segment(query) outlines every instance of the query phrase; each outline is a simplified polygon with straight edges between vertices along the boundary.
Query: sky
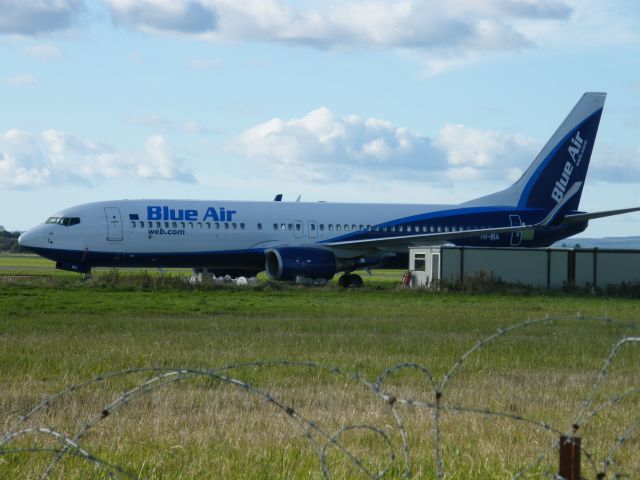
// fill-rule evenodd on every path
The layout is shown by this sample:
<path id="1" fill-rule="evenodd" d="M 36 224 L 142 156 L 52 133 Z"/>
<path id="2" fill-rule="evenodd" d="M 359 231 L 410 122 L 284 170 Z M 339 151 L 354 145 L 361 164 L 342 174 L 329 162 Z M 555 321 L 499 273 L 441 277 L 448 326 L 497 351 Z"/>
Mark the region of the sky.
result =
<path id="1" fill-rule="evenodd" d="M 591 211 L 640 206 L 640 2 L 629 0 L 235 0 L 0 0 L 0 224 L 10 230 L 25 230 L 64 208 L 94 201 L 134 198 L 268 200 L 283 192 L 285 201 L 311 201 L 456 204 L 505 188 L 518 178 L 585 91 L 605 91 L 608 95 L 580 207 Z M 640 235 L 640 213 L 592 221 L 584 237 Z"/>

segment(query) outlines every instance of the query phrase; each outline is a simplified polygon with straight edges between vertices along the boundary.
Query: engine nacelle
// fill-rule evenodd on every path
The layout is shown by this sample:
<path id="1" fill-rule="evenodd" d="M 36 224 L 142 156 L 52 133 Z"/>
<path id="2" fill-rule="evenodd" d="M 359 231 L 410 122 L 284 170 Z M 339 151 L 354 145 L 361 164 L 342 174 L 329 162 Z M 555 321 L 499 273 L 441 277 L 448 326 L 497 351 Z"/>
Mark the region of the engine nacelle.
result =
<path id="1" fill-rule="evenodd" d="M 270 279 L 284 281 L 293 281 L 299 276 L 315 279 L 332 279 L 337 270 L 336 259 L 334 254 L 329 251 L 317 248 L 301 247 L 284 247 L 276 249 L 270 249 L 265 252 L 265 270 Z"/>

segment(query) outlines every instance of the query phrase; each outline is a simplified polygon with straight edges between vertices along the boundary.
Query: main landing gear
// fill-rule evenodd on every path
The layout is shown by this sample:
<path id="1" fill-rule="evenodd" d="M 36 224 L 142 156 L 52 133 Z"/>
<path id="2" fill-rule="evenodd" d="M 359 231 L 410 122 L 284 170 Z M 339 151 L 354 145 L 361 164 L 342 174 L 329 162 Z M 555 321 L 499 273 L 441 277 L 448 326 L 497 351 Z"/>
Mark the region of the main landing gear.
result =
<path id="1" fill-rule="evenodd" d="M 359 288 L 363 286 L 363 280 L 361 276 L 356 274 L 351 273 L 346 273 L 338 279 L 338 286 L 345 288 Z"/>

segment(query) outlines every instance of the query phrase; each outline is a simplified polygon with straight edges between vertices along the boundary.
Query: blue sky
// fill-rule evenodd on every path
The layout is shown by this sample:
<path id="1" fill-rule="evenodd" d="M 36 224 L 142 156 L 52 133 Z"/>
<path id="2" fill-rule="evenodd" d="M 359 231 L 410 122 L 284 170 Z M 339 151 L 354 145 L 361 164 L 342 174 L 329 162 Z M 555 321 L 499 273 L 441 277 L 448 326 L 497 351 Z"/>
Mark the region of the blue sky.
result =
<path id="1" fill-rule="evenodd" d="M 10 230 L 25 230 L 60 209 L 83 202 L 127 198 L 170 198 L 271 200 L 277 192 L 292 201 L 301 194 L 303 200 L 422 203 L 458 203 L 508 186 L 526 167 L 584 91 L 606 91 L 608 96 L 580 208 L 591 211 L 640 205 L 640 3 L 634 1 L 514 0 L 344 0 L 338 3 L 316 0 L 0 0 L 0 223 Z M 640 213 L 591 222 L 586 236 L 640 235 Z"/>

